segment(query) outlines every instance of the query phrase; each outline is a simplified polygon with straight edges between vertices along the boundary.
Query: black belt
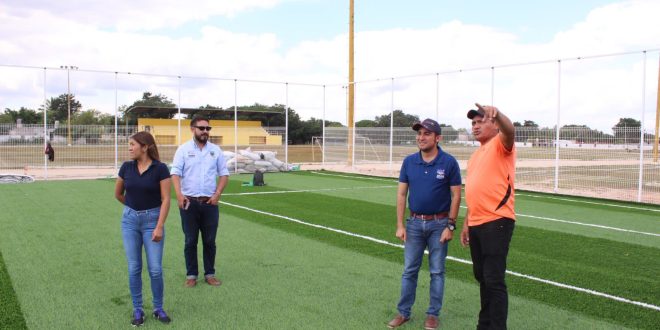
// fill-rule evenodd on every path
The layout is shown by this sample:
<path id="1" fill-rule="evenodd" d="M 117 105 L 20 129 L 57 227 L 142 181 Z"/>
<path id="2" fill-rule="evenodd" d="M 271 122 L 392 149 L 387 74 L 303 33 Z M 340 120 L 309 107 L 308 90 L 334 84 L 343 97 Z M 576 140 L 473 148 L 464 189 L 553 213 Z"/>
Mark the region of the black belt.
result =
<path id="1" fill-rule="evenodd" d="M 196 197 L 190 196 L 184 196 L 188 199 L 192 201 L 195 201 L 199 203 L 205 203 L 209 201 L 211 197 L 201 196 Z"/>
<path id="2" fill-rule="evenodd" d="M 411 217 L 416 218 L 427 221 L 430 220 L 434 220 L 443 219 L 448 217 L 448 212 L 442 212 L 434 214 L 422 214 L 416 213 L 411 211 Z"/>

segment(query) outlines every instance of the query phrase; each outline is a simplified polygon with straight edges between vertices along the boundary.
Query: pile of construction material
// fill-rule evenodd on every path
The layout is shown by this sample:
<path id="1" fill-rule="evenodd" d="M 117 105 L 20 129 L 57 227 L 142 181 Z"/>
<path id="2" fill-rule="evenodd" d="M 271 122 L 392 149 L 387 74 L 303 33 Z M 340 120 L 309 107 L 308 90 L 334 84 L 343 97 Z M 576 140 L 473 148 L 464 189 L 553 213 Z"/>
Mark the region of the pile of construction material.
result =
<path id="1" fill-rule="evenodd" d="M 277 153 L 272 151 L 253 151 L 249 148 L 243 150 L 239 150 L 237 155 L 236 153 L 229 151 L 223 151 L 224 156 L 228 170 L 233 173 L 255 173 L 256 171 L 265 172 L 274 172 L 287 171 L 291 170 L 290 166 L 281 161 L 276 158 Z"/>

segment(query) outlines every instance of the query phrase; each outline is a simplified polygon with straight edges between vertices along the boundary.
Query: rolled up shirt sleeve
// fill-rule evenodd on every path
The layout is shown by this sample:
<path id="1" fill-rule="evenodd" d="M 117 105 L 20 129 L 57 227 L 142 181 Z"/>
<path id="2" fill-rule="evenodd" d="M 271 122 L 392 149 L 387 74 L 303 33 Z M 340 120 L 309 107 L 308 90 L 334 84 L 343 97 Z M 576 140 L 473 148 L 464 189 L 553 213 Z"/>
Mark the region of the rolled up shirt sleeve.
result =
<path id="1" fill-rule="evenodd" d="M 183 177 L 184 160 L 184 153 L 183 149 L 185 149 L 183 145 L 179 147 L 175 153 L 171 170 L 171 175 L 176 175 L 180 177 Z"/>
<path id="2" fill-rule="evenodd" d="M 217 170 L 218 168 L 217 175 L 220 176 L 228 176 L 229 172 L 227 168 L 223 152 L 220 149 L 219 155 L 217 158 Z"/>

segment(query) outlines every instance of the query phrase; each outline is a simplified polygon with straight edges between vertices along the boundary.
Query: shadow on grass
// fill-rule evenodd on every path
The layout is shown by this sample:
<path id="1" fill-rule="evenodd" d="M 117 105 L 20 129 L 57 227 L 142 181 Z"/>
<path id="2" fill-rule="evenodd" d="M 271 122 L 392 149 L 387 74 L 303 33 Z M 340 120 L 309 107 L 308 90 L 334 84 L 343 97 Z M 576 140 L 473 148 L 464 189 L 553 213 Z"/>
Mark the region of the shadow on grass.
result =
<path id="1" fill-rule="evenodd" d="M 0 308 L 3 312 L 0 315 L 0 329 L 27 329 L 26 323 L 18 302 L 16 294 L 13 288 L 12 283 L 6 268 L 1 251 L 0 254 Z"/>

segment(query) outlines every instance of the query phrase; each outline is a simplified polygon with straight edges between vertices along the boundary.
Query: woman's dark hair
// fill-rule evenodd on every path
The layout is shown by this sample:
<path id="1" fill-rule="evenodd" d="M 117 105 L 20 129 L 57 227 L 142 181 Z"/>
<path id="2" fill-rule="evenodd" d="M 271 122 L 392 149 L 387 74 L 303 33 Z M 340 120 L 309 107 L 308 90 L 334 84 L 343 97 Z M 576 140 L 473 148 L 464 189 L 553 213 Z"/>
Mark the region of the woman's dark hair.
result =
<path id="1" fill-rule="evenodd" d="M 190 126 L 192 127 L 196 126 L 197 122 L 202 121 L 207 121 L 208 123 L 209 119 L 205 116 L 201 115 L 194 115 L 191 121 Z"/>
<path id="2" fill-rule="evenodd" d="M 152 135 L 148 132 L 144 131 L 140 131 L 131 136 L 130 139 L 132 139 L 142 146 L 147 146 L 147 154 L 152 160 L 156 160 L 160 161 L 159 157 L 159 153 L 154 139 Z"/>

